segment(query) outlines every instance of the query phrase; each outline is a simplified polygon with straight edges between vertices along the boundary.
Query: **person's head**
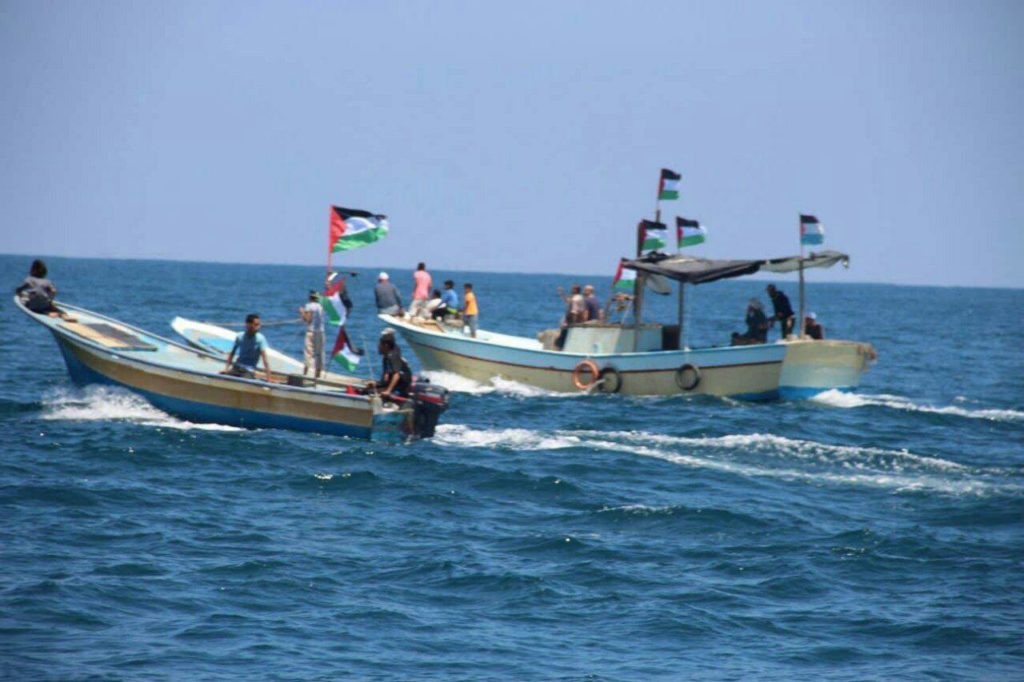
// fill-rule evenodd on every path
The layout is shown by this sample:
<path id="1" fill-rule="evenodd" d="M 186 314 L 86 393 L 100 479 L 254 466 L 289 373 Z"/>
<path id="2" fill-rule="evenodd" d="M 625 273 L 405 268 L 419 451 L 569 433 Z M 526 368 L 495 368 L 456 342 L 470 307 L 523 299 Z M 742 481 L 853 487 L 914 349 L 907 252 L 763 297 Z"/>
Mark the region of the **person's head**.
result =
<path id="1" fill-rule="evenodd" d="M 245 319 L 245 323 L 247 332 L 255 332 L 259 330 L 261 326 L 261 321 L 259 315 L 255 313 L 249 313 Z"/>
<path id="2" fill-rule="evenodd" d="M 318 292 L 315 290 L 310 289 L 309 292 L 308 297 L 309 301 L 313 302 L 318 301 L 319 297 Z"/>
<path id="3" fill-rule="evenodd" d="M 817 318 L 816 313 L 812 312 L 808 312 L 806 316 L 807 321 L 812 323 L 816 323 Z"/>
<path id="4" fill-rule="evenodd" d="M 765 288 L 767 292 L 770 297 L 774 297 L 776 295 L 777 291 L 774 285 L 770 284 Z"/>
<path id="5" fill-rule="evenodd" d="M 583 287 L 583 294 L 588 297 L 593 295 L 594 293 L 594 288 L 593 286 L 588 284 Z"/>
<path id="6" fill-rule="evenodd" d="M 756 298 L 751 298 L 748 303 L 748 307 L 755 310 L 761 310 L 762 306 L 761 302 Z"/>
<path id="7" fill-rule="evenodd" d="M 394 349 L 396 345 L 395 337 L 393 331 L 386 330 L 380 335 L 378 346 L 380 353 L 385 353 Z"/>
<path id="8" fill-rule="evenodd" d="M 464 290 L 467 292 L 471 292 L 473 289 L 473 285 L 470 283 L 465 283 L 464 286 Z"/>
<path id="9" fill-rule="evenodd" d="M 47 267 L 44 261 L 40 259 L 35 259 L 30 266 L 30 274 L 32 277 L 45 278 L 48 272 Z"/>
<path id="10" fill-rule="evenodd" d="M 432 297 L 435 298 L 440 298 L 441 294 L 440 290 L 434 289 L 432 293 Z"/>
<path id="11" fill-rule="evenodd" d="M 421 270 L 419 271 L 425 270 L 425 263 L 423 262 L 419 262 L 417 266 L 417 270 Z"/>
<path id="12" fill-rule="evenodd" d="M 581 288 L 579 284 L 573 284 L 571 288 L 572 295 L 573 294 L 579 294 L 581 290 Z"/>
<path id="13" fill-rule="evenodd" d="M 454 286 L 454 281 L 449 279 L 444 282 L 444 285 L 445 289 L 452 289 Z"/>
<path id="14" fill-rule="evenodd" d="M 378 276 L 378 281 L 384 282 L 389 280 L 389 276 L 387 272 L 383 271 L 381 271 Z"/>

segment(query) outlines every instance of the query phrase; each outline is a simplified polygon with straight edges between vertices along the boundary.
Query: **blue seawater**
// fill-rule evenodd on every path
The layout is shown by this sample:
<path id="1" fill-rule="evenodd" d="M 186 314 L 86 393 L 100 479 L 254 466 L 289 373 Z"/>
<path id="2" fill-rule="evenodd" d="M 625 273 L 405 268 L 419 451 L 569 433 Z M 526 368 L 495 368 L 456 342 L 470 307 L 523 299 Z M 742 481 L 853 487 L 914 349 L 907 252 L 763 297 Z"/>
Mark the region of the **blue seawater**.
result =
<path id="1" fill-rule="evenodd" d="M 749 404 L 717 399 L 555 395 L 509 382 L 481 385 L 451 376 L 434 376 L 457 391 L 434 440 L 397 446 L 275 430 L 249 431 L 180 421 L 119 390 L 73 388 L 51 337 L 8 303 L 0 307 L 0 429 L 0 678 L 18 680 L 416 679 L 639 680 L 714 679 L 1021 679 L 1024 675 L 1024 354 L 1021 338 L 1024 291 L 813 283 L 808 297 L 830 336 L 872 341 L 880 356 L 856 394 L 827 394 L 814 401 Z M 256 310 L 268 321 L 295 318 L 308 290 L 322 282 L 322 268 L 54 258 L 48 263 L 62 299 L 166 335 L 173 315 L 228 323 Z M 553 290 L 571 277 L 434 271 L 434 278 L 475 283 L 484 327 L 528 335 L 555 324 L 563 308 Z M 736 280 L 687 289 L 687 337 L 691 345 L 723 343 L 740 325 L 747 298 L 764 295 L 764 281 Z M 351 329 L 357 342 L 371 347 L 381 325 L 372 312 L 373 271 L 349 280 L 356 307 Z M 271 344 L 299 356 L 302 330 L 298 325 L 266 328 Z M 14 287 L 27 272 L 29 257 L 2 256 L 0 280 Z M 673 319 L 676 303 L 667 297 L 652 304 L 661 319 Z M 412 272 L 390 273 L 407 296 Z M 796 283 L 779 281 L 796 303 Z"/>

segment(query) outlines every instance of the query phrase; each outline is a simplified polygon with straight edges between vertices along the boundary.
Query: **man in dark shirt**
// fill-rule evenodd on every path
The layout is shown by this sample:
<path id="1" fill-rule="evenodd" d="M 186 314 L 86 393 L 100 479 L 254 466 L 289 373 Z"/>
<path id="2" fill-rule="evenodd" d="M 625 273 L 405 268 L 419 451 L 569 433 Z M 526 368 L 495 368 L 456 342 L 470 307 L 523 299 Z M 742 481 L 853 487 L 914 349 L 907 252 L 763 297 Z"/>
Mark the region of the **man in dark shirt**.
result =
<path id="1" fill-rule="evenodd" d="M 593 286 L 588 284 L 583 288 L 584 303 L 586 307 L 587 321 L 603 321 L 603 311 L 600 300 L 597 297 Z"/>
<path id="2" fill-rule="evenodd" d="M 795 315 L 788 298 L 784 293 L 776 289 L 774 285 L 767 285 L 766 290 L 772 301 L 774 314 L 770 321 L 770 325 L 774 326 L 775 321 L 779 321 L 781 328 L 781 338 L 784 339 L 792 333 L 795 320 Z"/>
<path id="3" fill-rule="evenodd" d="M 805 318 L 805 322 L 804 327 L 806 335 L 815 340 L 823 340 L 825 335 L 823 327 L 817 320 L 816 314 L 813 312 L 809 312 Z"/>
<path id="4" fill-rule="evenodd" d="M 379 339 L 378 351 L 382 359 L 382 372 L 378 387 L 383 398 L 389 398 L 393 395 L 404 397 L 408 396 L 412 381 L 411 368 L 402 356 L 397 346 L 393 332 L 389 333 L 385 332 Z"/>

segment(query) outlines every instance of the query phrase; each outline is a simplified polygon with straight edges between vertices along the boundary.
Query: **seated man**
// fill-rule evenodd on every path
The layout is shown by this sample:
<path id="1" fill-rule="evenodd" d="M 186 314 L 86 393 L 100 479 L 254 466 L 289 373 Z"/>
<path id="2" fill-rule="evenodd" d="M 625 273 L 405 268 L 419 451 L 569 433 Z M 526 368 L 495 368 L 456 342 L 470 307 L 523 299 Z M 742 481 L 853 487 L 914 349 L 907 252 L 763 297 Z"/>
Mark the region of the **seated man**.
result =
<path id="1" fill-rule="evenodd" d="M 813 312 L 806 314 L 804 330 L 806 335 L 815 340 L 823 340 L 825 336 L 823 327 L 817 320 L 816 314 Z"/>
<path id="2" fill-rule="evenodd" d="M 398 348 L 393 331 L 385 330 L 379 339 L 378 352 L 382 359 L 382 373 L 377 387 L 381 389 L 380 396 L 386 400 L 395 395 L 407 399 L 412 383 L 412 374 L 410 366 L 402 356 Z"/>
<path id="3" fill-rule="evenodd" d="M 748 304 L 745 320 L 747 327 L 746 337 L 750 339 L 750 343 L 766 343 L 769 325 L 769 321 L 763 310 L 761 302 L 756 298 L 751 298 Z"/>
<path id="4" fill-rule="evenodd" d="M 245 378 L 255 378 L 256 368 L 261 357 L 266 371 L 266 381 L 272 381 L 272 374 L 267 355 L 268 345 L 265 338 L 259 331 L 261 324 L 258 314 L 253 313 L 246 316 L 246 330 L 238 334 L 227 360 L 225 370 L 220 373 Z"/>

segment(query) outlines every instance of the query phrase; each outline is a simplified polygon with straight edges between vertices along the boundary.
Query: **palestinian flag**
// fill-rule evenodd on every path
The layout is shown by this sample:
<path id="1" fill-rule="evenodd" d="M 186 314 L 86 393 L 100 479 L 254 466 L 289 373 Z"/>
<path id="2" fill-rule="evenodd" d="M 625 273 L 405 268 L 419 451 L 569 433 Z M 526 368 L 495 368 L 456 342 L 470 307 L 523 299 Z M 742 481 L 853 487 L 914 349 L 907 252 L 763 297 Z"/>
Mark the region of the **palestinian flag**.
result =
<path id="1" fill-rule="evenodd" d="M 329 240 L 329 252 L 335 253 L 363 247 L 382 239 L 387 235 L 389 228 L 386 216 L 374 214 L 367 211 L 332 206 L 330 213 Z"/>
<path id="2" fill-rule="evenodd" d="M 801 245 L 819 245 L 823 244 L 824 238 L 824 231 L 823 227 L 815 216 L 800 214 L 801 234 Z"/>
<path id="3" fill-rule="evenodd" d="M 629 270 L 624 268 L 621 259 L 612 286 L 613 290 L 619 292 L 634 293 L 636 274 L 634 270 Z"/>
<path id="4" fill-rule="evenodd" d="M 676 220 L 678 248 L 696 245 L 702 243 L 706 240 L 707 233 L 705 228 L 696 220 L 690 220 L 677 216 Z"/>
<path id="5" fill-rule="evenodd" d="M 678 190 L 679 183 L 681 179 L 681 175 L 668 169 L 662 169 L 661 174 L 659 188 L 658 200 L 677 200 L 679 195 Z"/>
<path id="6" fill-rule="evenodd" d="M 651 251 L 662 250 L 666 247 L 668 239 L 667 234 L 667 225 L 655 221 L 642 220 L 643 237 L 641 251 L 644 252 Z"/>
<path id="7" fill-rule="evenodd" d="M 348 336 L 345 327 L 341 325 L 338 335 L 331 353 L 331 359 L 341 365 L 348 371 L 354 371 L 358 365 L 361 357 L 363 353 L 354 349 Z"/>
<path id="8" fill-rule="evenodd" d="M 344 326 L 347 316 L 347 311 L 341 300 L 340 292 L 344 286 L 344 281 L 339 276 L 336 282 L 332 283 L 328 289 L 320 296 L 320 302 L 324 310 L 327 321 L 331 324 L 338 326 Z"/>

